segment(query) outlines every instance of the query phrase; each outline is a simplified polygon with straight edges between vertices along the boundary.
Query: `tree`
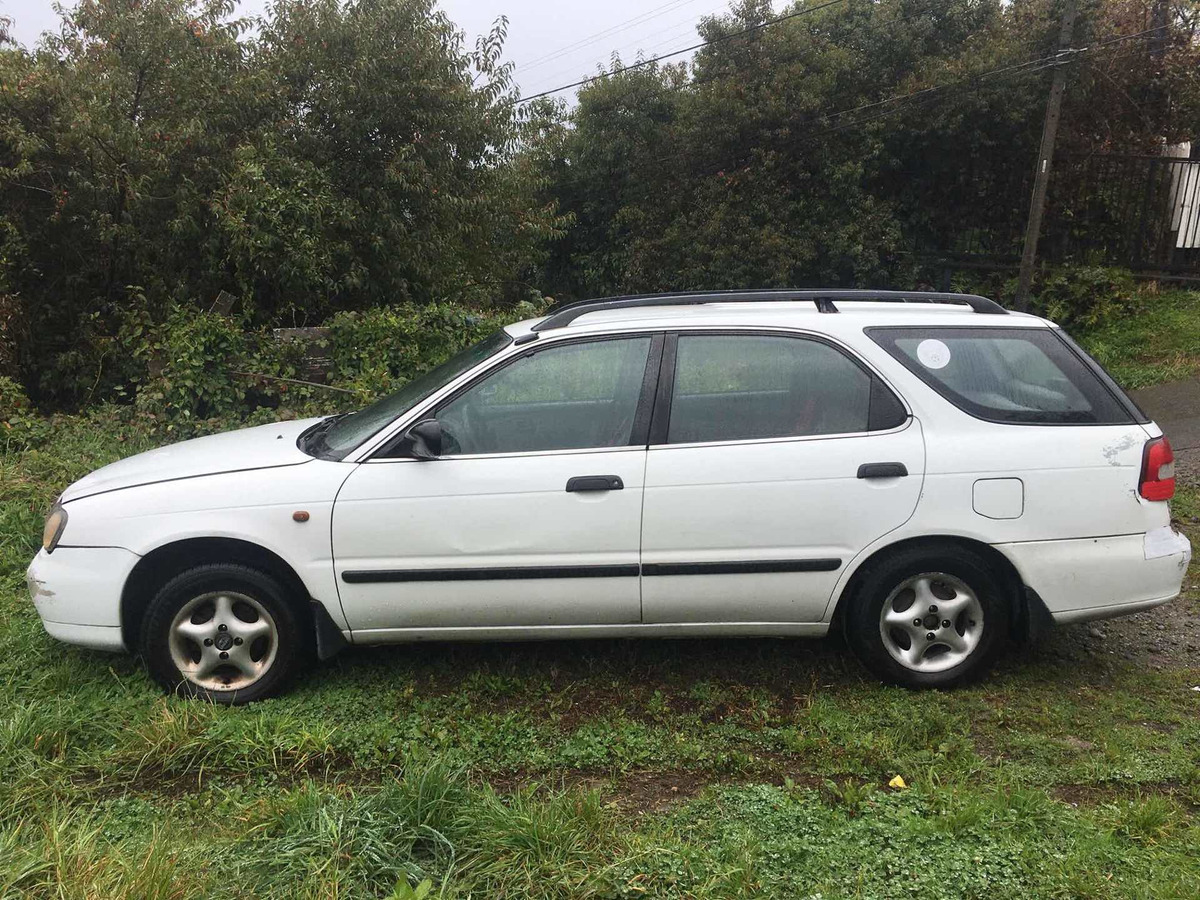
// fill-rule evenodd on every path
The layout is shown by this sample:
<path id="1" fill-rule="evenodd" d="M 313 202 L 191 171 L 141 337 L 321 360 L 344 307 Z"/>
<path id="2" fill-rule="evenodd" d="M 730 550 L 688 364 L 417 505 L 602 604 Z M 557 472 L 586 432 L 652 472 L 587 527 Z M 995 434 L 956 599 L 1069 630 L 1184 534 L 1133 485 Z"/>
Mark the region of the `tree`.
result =
<path id="1" fill-rule="evenodd" d="M 727 14 L 704 19 L 699 30 L 706 43 L 688 67 L 622 69 L 618 61 L 608 77 L 585 86 L 564 126 L 563 161 L 549 167 L 559 200 L 576 217 L 569 235 L 555 247 L 547 278 L 553 290 L 575 295 L 637 290 L 792 285 L 911 285 L 918 276 L 920 250 L 969 246 L 999 255 L 1016 252 L 1028 202 L 1027 188 L 1044 108 L 1046 59 L 1055 52 L 1058 0 L 853 0 L 809 12 L 798 2 L 779 23 L 766 0 L 744 0 Z M 1063 129 L 1065 149 L 1147 149 L 1195 130 L 1199 62 L 1192 18 L 1179 14 L 1164 52 L 1151 64 L 1144 40 L 1096 46 L 1073 65 Z M 1093 46 L 1146 28 L 1150 0 L 1096 0 L 1079 44 Z M 1147 116 L 1145 98 L 1164 85 L 1171 101 Z"/>
<path id="2" fill-rule="evenodd" d="M 510 67 L 501 63 L 504 23 L 466 52 L 460 34 L 429 0 L 279 0 L 253 31 L 230 0 L 84 0 L 36 51 L 0 48 L 0 291 L 21 297 L 31 337 L 22 348 L 22 370 L 40 398 L 79 403 L 131 379 L 127 339 L 178 305 L 208 309 L 222 291 L 236 298 L 235 312 L 256 325 L 319 322 L 334 311 L 405 302 L 521 300 L 530 292 L 518 286 L 543 260 L 543 247 L 562 225 L 551 207 L 533 202 L 540 175 L 515 153 L 528 123 L 514 110 Z"/>

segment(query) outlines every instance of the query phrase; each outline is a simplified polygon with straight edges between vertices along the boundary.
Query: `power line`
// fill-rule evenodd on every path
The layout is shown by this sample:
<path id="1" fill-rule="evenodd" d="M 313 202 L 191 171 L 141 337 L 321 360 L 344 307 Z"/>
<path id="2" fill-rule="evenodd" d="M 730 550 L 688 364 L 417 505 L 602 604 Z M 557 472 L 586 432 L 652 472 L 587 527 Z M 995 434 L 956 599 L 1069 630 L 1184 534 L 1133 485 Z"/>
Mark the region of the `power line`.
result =
<path id="1" fill-rule="evenodd" d="M 622 22 L 564 46 L 516 67 L 517 71 L 524 73 L 543 65 L 575 50 L 657 18 L 673 10 L 698 2 L 700 0 L 670 0 L 670 1 Z"/>
<path id="2" fill-rule="evenodd" d="M 710 46 L 770 27 L 841 3 L 846 0 L 828 0 L 826 2 L 750 26 L 737 32 L 715 38 L 709 41 L 704 41 L 679 50 L 653 57 L 622 68 L 618 73 L 605 73 L 592 76 L 517 100 L 515 105 L 521 105 L 543 97 L 588 84 L 608 77 L 612 74 L 624 73 L 705 47 Z"/>
<path id="3" fill-rule="evenodd" d="M 1128 40 L 1145 37 L 1166 26 L 1159 26 L 1136 33 L 1120 36 L 1086 47 L 1074 48 L 1047 56 L 971 75 L 953 82 L 893 96 L 855 107 L 816 117 L 809 121 L 829 121 L 833 119 L 900 101 L 929 95 L 1020 70 L 1019 74 L 1030 74 L 1072 61 L 1083 54 Z M 883 116 L 871 116 L 852 124 L 864 124 Z"/>
<path id="4" fill-rule="evenodd" d="M 718 8 L 674 22 L 670 25 L 643 35 L 610 50 L 608 56 L 609 61 L 615 56 L 619 58 L 623 53 L 635 51 L 647 53 L 651 55 L 660 48 L 683 40 L 694 41 L 696 28 L 701 19 L 717 15 L 722 12 L 722 8 Z M 563 78 L 575 76 L 582 69 L 578 63 L 566 68 L 557 68 L 545 78 L 539 79 L 544 85 L 554 85 Z M 672 37 L 659 40 L 647 46 L 646 42 L 653 38 L 657 38 L 668 32 L 672 33 Z M 605 59 L 593 59 L 592 64 L 598 66 L 604 63 Z M 543 88 L 526 86 L 535 91 Z M 523 73 L 527 69 L 517 69 Z"/>
<path id="5" fill-rule="evenodd" d="M 957 93 L 966 93 L 981 88 L 986 80 L 1006 76 L 1016 77 L 1033 74 L 1083 58 L 1085 54 L 1101 50 L 1125 41 L 1146 37 L 1162 28 L 1160 26 L 1135 33 L 1119 36 L 1087 47 L 1077 48 L 974 74 L 950 83 L 894 95 L 878 101 L 814 116 L 800 123 L 799 127 L 828 122 L 863 111 L 889 106 L 872 114 L 793 138 L 792 143 L 804 143 L 834 133 L 865 125 L 897 114 L 918 105 L 954 95 L 947 92 L 957 88 L 962 89 Z M 740 163 L 732 161 L 705 170 L 700 177 L 734 168 Z M 655 162 L 665 162 L 677 159 L 677 155 L 656 158 Z"/>

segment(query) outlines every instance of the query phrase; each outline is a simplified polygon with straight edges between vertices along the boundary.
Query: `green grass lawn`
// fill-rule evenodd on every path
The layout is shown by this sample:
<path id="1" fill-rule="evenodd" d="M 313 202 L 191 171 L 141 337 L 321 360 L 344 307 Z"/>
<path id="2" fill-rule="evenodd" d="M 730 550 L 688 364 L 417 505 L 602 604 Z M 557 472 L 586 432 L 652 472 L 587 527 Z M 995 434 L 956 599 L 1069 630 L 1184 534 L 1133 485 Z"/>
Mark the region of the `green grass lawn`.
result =
<path id="1" fill-rule="evenodd" d="M 912 693 L 875 684 L 833 641 L 597 642 L 355 649 L 314 670 L 286 697 L 233 710 L 162 697 L 133 658 L 86 652 L 55 643 L 44 634 L 24 590 L 23 571 L 39 539 L 41 516 L 59 489 L 97 465 L 150 446 L 155 435 L 110 413 L 40 424 L 35 449 L 0 454 L 0 898 L 387 897 L 437 896 L 489 898 L 594 897 L 968 898 L 1188 898 L 1200 897 L 1200 692 L 1200 663 L 1153 668 L 1112 657 L 1059 658 L 1053 636 L 1039 649 L 1012 651 L 989 681 L 950 693 Z M 1181 601 L 1197 613 L 1196 593 Z M 898 774 L 908 787 L 887 787 Z"/>
<path id="2" fill-rule="evenodd" d="M 1200 372 L 1200 291 L 1165 290 L 1139 295 L 1137 310 L 1102 326 L 1082 331 L 1076 336 L 1089 352 L 1097 358 L 1125 388 L 1134 389 L 1185 378 Z"/>

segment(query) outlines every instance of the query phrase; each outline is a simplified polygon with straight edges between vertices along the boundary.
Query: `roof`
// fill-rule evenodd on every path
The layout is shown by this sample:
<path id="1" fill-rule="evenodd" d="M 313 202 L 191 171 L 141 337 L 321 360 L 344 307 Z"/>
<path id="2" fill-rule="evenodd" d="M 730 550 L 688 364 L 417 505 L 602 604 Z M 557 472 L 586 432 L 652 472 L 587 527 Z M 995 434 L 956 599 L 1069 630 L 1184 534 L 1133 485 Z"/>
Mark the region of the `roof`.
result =
<path id="1" fill-rule="evenodd" d="M 832 334 L 874 325 L 1047 326 L 1047 322 L 1039 317 L 1008 312 L 993 301 L 973 295 L 908 292 L 812 290 L 773 290 L 677 293 L 604 298 L 554 307 L 548 316 L 519 322 L 507 329 L 516 339 L 530 341 L 543 334 L 581 334 L 627 327 L 791 327 Z"/>

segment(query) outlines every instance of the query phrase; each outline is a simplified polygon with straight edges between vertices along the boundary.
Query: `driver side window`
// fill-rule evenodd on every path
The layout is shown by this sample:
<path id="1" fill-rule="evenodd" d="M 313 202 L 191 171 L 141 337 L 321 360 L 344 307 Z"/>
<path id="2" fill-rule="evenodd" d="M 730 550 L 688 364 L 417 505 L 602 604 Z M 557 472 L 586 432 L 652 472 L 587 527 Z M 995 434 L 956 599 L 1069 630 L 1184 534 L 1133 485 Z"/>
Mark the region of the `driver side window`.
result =
<path id="1" fill-rule="evenodd" d="M 435 413 L 443 431 L 443 456 L 618 447 L 630 444 L 651 341 L 649 335 L 551 346 L 515 360 L 445 404 Z"/>

